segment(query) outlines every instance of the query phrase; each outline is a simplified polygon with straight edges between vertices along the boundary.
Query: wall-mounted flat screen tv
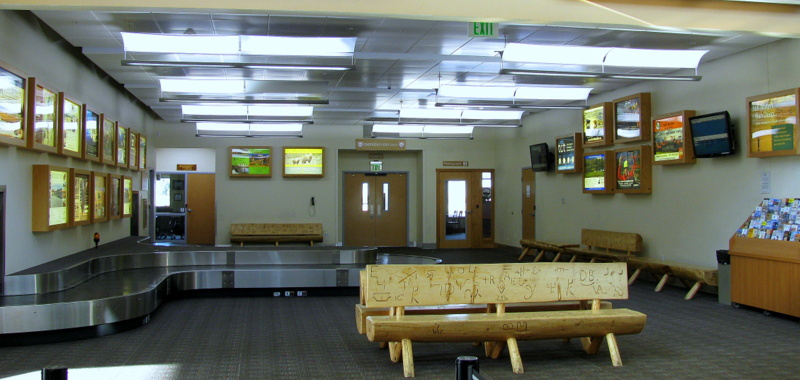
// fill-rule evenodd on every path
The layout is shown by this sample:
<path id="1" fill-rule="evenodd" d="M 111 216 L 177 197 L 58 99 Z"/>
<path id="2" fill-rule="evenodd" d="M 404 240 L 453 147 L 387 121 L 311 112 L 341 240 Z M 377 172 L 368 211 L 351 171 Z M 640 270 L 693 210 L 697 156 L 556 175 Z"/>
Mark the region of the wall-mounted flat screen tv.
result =
<path id="1" fill-rule="evenodd" d="M 550 152 L 549 148 L 547 143 L 540 143 L 538 144 L 530 145 L 531 169 L 535 172 L 544 172 L 549 171 L 553 167 L 554 161 L 554 154 Z"/>
<path id="2" fill-rule="evenodd" d="M 732 125 L 729 113 L 725 111 L 691 117 L 689 119 L 692 136 L 694 150 L 696 158 L 703 158 L 723 156 L 733 154 L 735 149 L 735 145 Z"/>

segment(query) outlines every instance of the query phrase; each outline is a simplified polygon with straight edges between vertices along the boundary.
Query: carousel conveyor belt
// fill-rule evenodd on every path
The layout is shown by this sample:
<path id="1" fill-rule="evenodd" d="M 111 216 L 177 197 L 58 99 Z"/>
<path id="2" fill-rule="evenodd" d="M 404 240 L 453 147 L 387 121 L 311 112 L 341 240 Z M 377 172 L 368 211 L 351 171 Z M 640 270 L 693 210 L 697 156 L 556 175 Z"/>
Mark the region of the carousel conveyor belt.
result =
<path id="1" fill-rule="evenodd" d="M 62 270 L 46 273 L 6 276 L 4 294 L 0 299 L 0 341 L 5 336 L 101 326 L 149 317 L 167 297 L 183 291 L 229 289 L 299 289 L 359 286 L 359 272 L 368 264 L 386 264 L 401 263 L 434 264 L 441 261 L 434 258 L 419 256 L 380 254 L 373 248 L 341 249 L 333 246 L 329 249 L 246 251 L 181 251 L 142 253 L 99 257 Z"/>

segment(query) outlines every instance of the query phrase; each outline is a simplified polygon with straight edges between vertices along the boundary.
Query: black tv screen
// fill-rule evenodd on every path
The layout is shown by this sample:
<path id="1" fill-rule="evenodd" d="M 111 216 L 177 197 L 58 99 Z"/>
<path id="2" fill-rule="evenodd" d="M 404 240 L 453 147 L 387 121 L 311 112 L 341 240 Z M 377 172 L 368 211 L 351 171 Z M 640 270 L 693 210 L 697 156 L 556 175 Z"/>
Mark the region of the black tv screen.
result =
<path id="1" fill-rule="evenodd" d="M 544 172 L 548 171 L 552 168 L 554 161 L 554 155 L 550 151 L 547 143 L 540 143 L 538 144 L 530 145 L 531 169 L 535 172 Z"/>
<path id="2" fill-rule="evenodd" d="M 696 158 L 702 158 L 724 156 L 729 155 L 734 153 L 735 146 L 732 126 L 729 113 L 725 111 L 720 112 L 695 116 L 689 118 L 689 123 L 691 130 L 694 150 Z"/>

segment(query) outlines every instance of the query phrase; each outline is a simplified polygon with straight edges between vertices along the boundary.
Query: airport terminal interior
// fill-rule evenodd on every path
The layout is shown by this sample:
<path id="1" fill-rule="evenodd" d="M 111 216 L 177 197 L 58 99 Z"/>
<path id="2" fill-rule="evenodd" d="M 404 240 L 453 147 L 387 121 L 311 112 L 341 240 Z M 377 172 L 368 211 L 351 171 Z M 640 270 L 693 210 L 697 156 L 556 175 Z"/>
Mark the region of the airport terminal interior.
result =
<path id="1" fill-rule="evenodd" d="M 247 2 L 223 5 L 204 0 L 137 3 L 0 0 L 0 374 L 0 378 L 31 379 L 66 370 L 70 379 L 453 378 L 457 358 L 478 357 L 477 372 L 486 379 L 555 378 L 796 378 L 800 370 L 797 341 L 800 313 L 800 164 L 800 23 L 800 3 L 793 1 L 600 1 L 566 0 L 480 2 Z"/>

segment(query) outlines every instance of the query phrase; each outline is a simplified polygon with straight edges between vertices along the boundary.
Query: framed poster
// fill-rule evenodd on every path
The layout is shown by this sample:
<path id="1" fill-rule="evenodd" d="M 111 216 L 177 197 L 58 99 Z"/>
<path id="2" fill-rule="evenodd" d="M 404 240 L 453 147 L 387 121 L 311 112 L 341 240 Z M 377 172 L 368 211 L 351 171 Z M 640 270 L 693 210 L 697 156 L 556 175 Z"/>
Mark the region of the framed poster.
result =
<path id="1" fill-rule="evenodd" d="M 640 93 L 614 100 L 614 142 L 620 142 L 645 141 L 650 140 L 650 130 L 645 123 L 650 123 L 650 93 Z"/>
<path id="2" fill-rule="evenodd" d="M 583 154 L 583 193 L 594 193 L 598 194 L 609 193 L 613 193 L 614 189 L 613 170 L 613 159 L 614 151 L 608 150 L 604 151 L 596 151 Z"/>
<path id="3" fill-rule="evenodd" d="M 689 127 L 688 119 L 696 114 L 694 110 L 685 110 L 657 116 L 652 119 L 652 125 L 653 165 L 679 164 L 696 163 L 696 158 L 694 154 L 691 131 Z"/>
<path id="4" fill-rule="evenodd" d="M 600 146 L 612 145 L 612 121 L 613 105 L 609 102 L 593 105 L 588 109 L 583 111 L 583 147 Z"/>
<path id="5" fill-rule="evenodd" d="M 140 133 L 139 138 L 139 145 L 138 150 L 139 148 L 138 159 L 138 170 L 145 170 L 147 162 L 146 159 L 147 148 L 146 137 Z"/>
<path id="6" fill-rule="evenodd" d="M 232 146 L 229 152 L 230 162 L 231 168 L 229 173 L 230 177 L 264 177 L 268 178 L 272 176 L 271 168 L 272 166 L 272 148 L 268 146 L 256 147 Z"/>
<path id="7" fill-rule="evenodd" d="M 323 161 L 324 157 L 324 148 L 320 147 L 284 147 L 283 162 L 283 177 L 315 177 L 319 178 L 323 177 L 324 173 Z"/>
<path id="8" fill-rule="evenodd" d="M 651 163 L 652 151 L 650 145 L 642 145 L 642 146 L 618 149 L 614 151 L 615 175 L 615 191 L 621 193 L 652 193 L 652 168 Z"/>
<path id="9" fill-rule="evenodd" d="M 139 149 L 138 148 L 138 133 L 132 132 L 134 131 L 129 131 L 129 146 L 128 153 L 129 163 L 128 167 L 135 170 L 138 169 L 138 157 L 137 159 Z"/>
<path id="10" fill-rule="evenodd" d="M 32 139 L 28 143 L 28 147 L 37 150 L 52 153 L 58 153 L 58 130 L 59 100 L 58 93 L 49 89 L 36 78 L 29 78 L 28 105 L 28 132 Z"/>
<path id="11" fill-rule="evenodd" d="M 108 184 L 108 174 L 97 172 L 92 172 L 92 222 L 94 223 L 108 221 L 108 215 L 107 210 L 108 208 L 108 198 L 107 194 Z"/>
<path id="12" fill-rule="evenodd" d="M 69 99 L 61 92 L 59 95 L 60 103 L 59 124 L 59 153 L 65 155 L 80 158 L 82 158 L 83 124 L 83 108 L 82 104 Z"/>
<path id="13" fill-rule="evenodd" d="M 84 159 L 95 162 L 100 162 L 100 127 L 99 123 L 101 118 L 99 114 L 88 109 L 87 105 L 83 105 L 84 113 L 84 123 L 83 121 L 85 135 L 83 141 L 83 155 Z"/>
<path id="14" fill-rule="evenodd" d="M 107 192 L 108 204 L 108 214 L 109 220 L 121 219 L 122 215 L 121 198 L 122 200 L 122 176 L 111 174 L 108 176 L 109 180 L 109 184 Z"/>
<path id="15" fill-rule="evenodd" d="M 798 131 L 798 100 L 800 96 L 800 89 L 796 88 L 747 98 L 747 116 L 749 128 L 748 133 L 748 157 L 763 157 L 793 155 L 800 154 L 800 131 Z"/>
<path id="16" fill-rule="evenodd" d="M 68 227 L 70 223 L 70 214 L 69 207 L 71 194 L 70 179 L 70 169 L 51 165 L 33 165 L 33 174 L 32 231 L 37 232 L 45 232 Z"/>
<path id="17" fill-rule="evenodd" d="M 70 198 L 69 206 L 71 210 L 71 225 L 74 226 L 90 224 L 92 222 L 91 217 L 92 198 L 91 173 L 90 171 L 74 169 L 70 169 L 72 195 Z"/>
<path id="18" fill-rule="evenodd" d="M 583 162 L 581 159 L 583 152 L 582 144 L 583 140 L 583 135 L 580 133 L 573 133 L 573 134 L 562 136 L 556 138 L 556 173 L 578 173 L 582 172 Z"/>
<path id="19" fill-rule="evenodd" d="M 16 146 L 27 147 L 29 143 L 26 121 L 28 116 L 26 110 L 26 101 L 27 81 L 24 75 L 9 67 L 0 62 L 0 144 L 12 145 Z"/>
<path id="20" fill-rule="evenodd" d="M 128 167 L 128 129 L 121 126 L 117 124 L 116 140 L 117 144 L 116 149 L 116 162 L 117 166 L 124 167 Z"/>
<path id="21" fill-rule="evenodd" d="M 116 165 L 116 128 L 117 124 L 115 121 L 108 119 L 106 115 L 102 113 L 101 118 L 101 135 L 102 137 L 100 141 L 101 161 L 106 164 L 112 165 Z"/>
<path id="22" fill-rule="evenodd" d="M 122 176 L 122 195 L 121 199 L 122 209 L 122 217 L 131 217 L 133 210 L 133 195 L 132 178 L 128 176 Z"/>

